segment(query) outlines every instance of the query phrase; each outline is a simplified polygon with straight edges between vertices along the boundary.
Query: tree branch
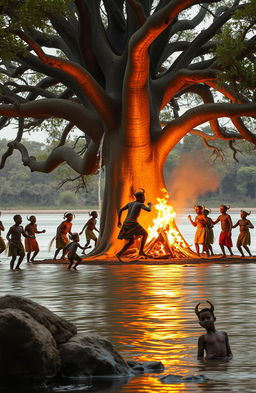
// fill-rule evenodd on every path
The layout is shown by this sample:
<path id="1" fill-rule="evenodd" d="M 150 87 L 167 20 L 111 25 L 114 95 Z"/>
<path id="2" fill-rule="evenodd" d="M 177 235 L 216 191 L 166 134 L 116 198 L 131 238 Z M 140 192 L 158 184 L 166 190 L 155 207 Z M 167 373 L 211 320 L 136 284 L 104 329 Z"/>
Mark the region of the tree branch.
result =
<path id="1" fill-rule="evenodd" d="M 11 105 L 4 105 L 0 106 L 0 115 L 8 117 L 23 117 L 46 118 L 53 117 L 65 119 L 75 124 L 78 128 L 84 132 L 97 144 L 100 140 L 103 132 L 101 123 L 95 118 L 91 112 L 87 110 L 81 105 L 62 99 L 43 99 L 22 104 L 17 108 Z"/>
<path id="2" fill-rule="evenodd" d="M 211 120 L 223 117 L 235 118 L 241 116 L 256 116 L 256 103 L 250 104 L 239 104 L 217 103 L 213 104 L 205 104 L 189 110 L 187 111 L 177 119 L 173 121 L 167 126 L 163 130 L 156 143 L 156 148 L 159 154 L 166 158 L 169 152 L 186 134 L 199 125 Z M 256 145 L 256 136 L 248 130 L 245 133 L 243 129 L 243 138 Z M 223 133 L 218 137 L 221 139 L 225 139 L 229 137 L 228 133 Z"/>
<path id="3" fill-rule="evenodd" d="M 189 92 L 190 93 L 198 94 L 204 103 L 204 104 L 215 103 L 211 90 L 206 86 L 201 84 L 196 84 L 198 85 L 191 86 L 187 89 L 184 90 L 183 93 Z M 227 136 L 224 131 L 224 129 L 220 127 L 218 119 L 214 119 L 209 121 L 210 126 L 215 136 L 219 138 L 231 140 L 230 139 L 238 138 L 239 136 L 235 133 L 230 134 Z"/>
<path id="4" fill-rule="evenodd" d="M 88 72 L 79 65 L 65 60 L 60 59 L 56 57 L 45 54 L 38 44 L 30 38 L 23 32 L 20 31 L 16 33 L 21 39 L 28 43 L 35 52 L 41 61 L 46 64 L 50 66 L 61 70 L 65 72 L 73 78 L 81 87 L 84 93 L 88 98 L 100 115 L 104 121 L 110 129 L 114 128 L 114 105 L 111 99 L 106 95 L 104 91 L 91 76 Z"/>
<path id="5" fill-rule="evenodd" d="M 30 92 L 37 96 L 36 97 L 40 96 L 46 98 L 57 98 L 56 94 L 53 93 L 41 88 L 35 87 L 37 86 L 24 85 L 20 85 L 14 82 L 10 81 L 5 84 L 5 86 L 12 86 L 16 88 L 12 90 L 13 91 L 11 92 L 16 94 L 22 92 Z"/>
<path id="6" fill-rule="evenodd" d="M 52 25 L 58 34 L 66 49 L 62 51 L 67 53 L 69 58 L 76 62 L 81 63 L 81 54 L 77 38 L 78 32 L 78 28 L 77 21 L 73 18 L 68 19 L 63 17 L 60 13 L 55 13 L 50 10 L 46 10 L 46 15 L 50 20 Z"/>
<path id="7" fill-rule="evenodd" d="M 70 49 L 59 35 L 52 35 L 41 32 L 33 28 L 30 28 L 29 31 L 30 36 L 32 37 L 34 41 L 36 41 L 38 45 L 45 47 L 57 49 L 60 49 L 68 58 L 73 60 L 73 61 L 77 60 L 77 57 L 75 57 Z"/>
<path id="8" fill-rule="evenodd" d="M 146 19 L 146 14 L 145 16 L 144 10 L 142 6 L 139 2 L 140 1 L 134 0 L 126 0 L 126 1 L 129 5 L 134 11 L 136 15 L 138 20 L 139 26 L 141 26 L 145 23 Z"/>
<path id="9" fill-rule="evenodd" d="M 143 25 L 132 37 L 130 41 L 127 65 L 124 79 L 123 110 L 123 132 L 126 143 L 129 143 L 131 139 L 139 146 L 150 145 L 150 101 L 148 89 L 149 69 L 149 56 L 148 49 L 152 42 L 171 24 L 178 14 L 181 11 L 188 6 L 196 3 L 196 0 L 173 0 L 157 12 L 149 17 Z M 129 122 L 126 121 L 129 116 Z"/>
<path id="10" fill-rule="evenodd" d="M 21 154 L 24 166 L 28 166 L 32 172 L 34 171 L 46 173 L 52 172 L 56 168 L 62 163 L 65 162 L 75 171 L 81 175 L 87 175 L 95 173 L 97 171 L 98 165 L 97 166 L 98 160 L 97 156 L 98 146 L 93 142 L 91 142 L 86 152 L 82 158 L 74 151 L 74 149 L 67 146 L 63 146 L 57 147 L 52 151 L 46 160 L 41 161 L 37 161 L 34 156 L 29 156 L 28 152 L 25 146 L 21 143 L 17 141 L 13 141 L 8 143 L 8 148 L 19 150 Z"/>
<path id="11" fill-rule="evenodd" d="M 185 67 L 189 65 L 193 58 L 197 57 L 198 53 L 203 45 L 209 41 L 224 24 L 224 23 L 228 21 L 234 12 L 236 11 L 237 7 L 232 7 L 223 14 L 212 23 L 207 29 L 202 31 L 193 41 L 187 50 L 182 53 L 176 60 L 171 67 L 170 70 L 177 70 L 181 68 Z"/>
<path id="12" fill-rule="evenodd" d="M 161 56 L 161 64 L 167 60 L 173 53 L 178 52 L 182 52 L 187 50 L 191 44 L 191 42 L 187 41 L 175 41 L 177 42 L 172 42 L 167 45 L 164 51 Z M 213 51 L 216 47 L 217 43 L 212 41 L 210 41 L 204 45 L 203 44 L 197 53 L 195 57 L 204 55 L 209 53 L 209 51 Z"/>
<path id="13" fill-rule="evenodd" d="M 196 69 L 195 71 L 191 70 L 182 69 L 172 74 L 166 74 L 166 76 L 159 79 L 153 82 L 153 84 L 160 93 L 162 98 L 161 109 L 178 93 L 185 87 L 189 86 L 193 84 L 202 83 L 208 82 L 206 81 L 216 80 L 218 72 L 217 70 L 210 69 L 198 71 Z"/>
<path id="14" fill-rule="evenodd" d="M 74 0 L 77 8 L 79 21 L 79 41 L 80 45 L 81 53 L 84 58 L 88 70 L 91 74 L 97 81 L 102 83 L 102 78 L 101 71 L 96 58 L 94 54 L 94 49 L 92 46 L 92 32 L 93 28 L 92 25 L 93 22 L 88 8 L 86 4 L 83 0 Z"/>
<path id="15" fill-rule="evenodd" d="M 67 140 L 68 135 L 74 126 L 74 124 L 70 122 L 69 122 L 64 129 L 61 136 L 59 144 L 58 143 L 57 147 L 63 146 L 66 142 L 66 138 Z"/>
<path id="16" fill-rule="evenodd" d="M 100 0 L 86 1 L 87 6 L 90 11 L 91 15 L 91 20 L 93 21 L 92 38 L 92 48 L 98 63 L 105 77 L 108 73 L 118 61 L 119 56 L 114 52 L 115 44 L 112 39 L 108 37 L 101 18 L 100 11 Z M 115 39 L 119 40 L 119 44 L 120 46 L 120 41 L 123 42 L 121 34 Z"/>

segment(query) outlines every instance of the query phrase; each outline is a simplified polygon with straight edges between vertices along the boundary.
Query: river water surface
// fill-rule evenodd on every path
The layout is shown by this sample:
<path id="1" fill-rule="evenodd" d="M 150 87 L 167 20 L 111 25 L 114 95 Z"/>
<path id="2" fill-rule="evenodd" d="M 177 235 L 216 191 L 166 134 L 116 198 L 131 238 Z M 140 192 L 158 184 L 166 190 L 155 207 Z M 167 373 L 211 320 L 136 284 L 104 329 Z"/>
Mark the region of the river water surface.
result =
<path id="1" fill-rule="evenodd" d="M 256 311 L 256 264 L 240 264 L 164 265 L 160 266 L 140 265 L 82 265 L 77 272 L 65 270 L 65 265 L 28 265 L 24 260 L 21 271 L 10 271 L 6 256 L 1 256 L 0 273 L 1 280 L 0 295 L 11 294 L 25 296 L 47 307 L 61 316 L 73 322 L 78 326 L 79 332 L 96 333 L 111 340 L 126 360 L 162 361 L 166 370 L 161 374 L 145 374 L 126 381 L 120 379 L 104 381 L 100 387 L 94 382 L 78 382 L 49 390 L 59 392 L 63 391 L 107 393 L 192 392 L 256 392 L 256 331 L 255 327 Z M 234 357 L 232 361 L 226 364 L 210 365 L 200 364 L 196 359 L 197 339 L 203 332 L 194 313 L 195 303 L 210 299 L 215 304 L 217 328 L 228 332 Z M 38 219 L 38 228 L 47 228 L 47 234 L 38 235 L 43 257 L 48 256 L 47 246 L 58 220 L 62 220 L 60 216 L 39 214 Z M 198 384 L 164 384 L 158 378 L 164 374 L 193 375 L 205 375 L 210 382 Z M 80 230 L 85 216 L 76 216 L 74 223 L 74 230 Z M 180 226 L 187 235 L 189 231 L 192 241 L 193 231 L 180 217 Z M 4 214 L 2 219 L 7 229 L 11 218 Z"/>

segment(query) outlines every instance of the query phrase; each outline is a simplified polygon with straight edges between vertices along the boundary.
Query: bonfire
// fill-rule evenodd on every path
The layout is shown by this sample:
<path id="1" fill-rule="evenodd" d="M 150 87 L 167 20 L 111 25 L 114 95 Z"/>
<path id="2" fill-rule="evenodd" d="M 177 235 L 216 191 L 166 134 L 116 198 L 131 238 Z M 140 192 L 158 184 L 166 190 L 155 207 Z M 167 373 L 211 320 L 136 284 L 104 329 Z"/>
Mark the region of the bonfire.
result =
<path id="1" fill-rule="evenodd" d="M 154 258 L 168 258 L 191 257 L 195 257 L 196 255 L 190 248 L 189 244 L 188 244 L 180 233 L 176 225 L 175 220 L 176 214 L 172 205 L 169 204 L 169 195 L 166 189 L 162 189 L 163 194 L 164 194 L 162 198 L 157 198 L 157 203 L 154 207 L 157 213 L 156 217 L 153 221 L 153 225 L 148 228 L 148 234 L 149 234 L 145 248 L 146 253 Z"/>

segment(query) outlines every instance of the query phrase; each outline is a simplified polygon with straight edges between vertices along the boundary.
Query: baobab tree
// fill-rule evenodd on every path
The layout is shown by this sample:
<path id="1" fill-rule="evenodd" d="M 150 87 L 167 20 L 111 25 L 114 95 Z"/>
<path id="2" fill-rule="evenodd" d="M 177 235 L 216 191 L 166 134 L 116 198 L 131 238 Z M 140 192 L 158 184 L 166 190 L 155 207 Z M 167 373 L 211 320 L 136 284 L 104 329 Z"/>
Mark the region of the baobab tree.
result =
<path id="1" fill-rule="evenodd" d="M 35 2 L 30 0 L 1 0 L 0 5 L 2 31 L 1 36 L 1 127 L 5 128 L 11 119 L 18 119 L 17 137 L 9 143 L 1 161 L 1 168 L 14 150 L 20 151 L 22 163 L 33 171 L 50 172 L 64 162 L 80 175 L 91 175 L 97 173 L 100 165 L 104 165 L 106 178 L 100 228 L 101 234 L 95 253 L 112 255 L 116 251 L 117 215 L 119 208 L 131 198 L 134 191 L 139 188 L 146 188 L 148 200 L 154 203 L 164 185 L 163 169 L 167 156 L 187 133 L 198 134 L 209 148 L 216 139 L 226 140 L 232 149 L 234 140 L 244 139 L 255 144 L 256 136 L 249 128 L 245 118 L 253 118 L 256 114 L 255 96 L 253 92 L 255 85 L 255 38 L 253 29 L 255 25 L 255 1 L 182 0 L 43 0 Z M 42 127 L 51 118 L 65 120 L 58 143 L 46 159 L 41 160 L 29 155 L 22 137 L 25 131 L 35 126 Z M 69 134 L 75 126 L 84 134 L 84 148 L 81 153 L 67 144 Z M 179 111 L 179 104 L 187 95 L 197 97 L 186 110 Z M 222 127 L 221 118 L 229 118 L 234 125 L 228 129 Z M 212 133 L 203 133 L 199 126 L 209 121 Z M 169 118 L 163 122 L 162 113 L 169 107 Z M 102 160 L 99 159 L 99 151 L 102 144 Z"/>

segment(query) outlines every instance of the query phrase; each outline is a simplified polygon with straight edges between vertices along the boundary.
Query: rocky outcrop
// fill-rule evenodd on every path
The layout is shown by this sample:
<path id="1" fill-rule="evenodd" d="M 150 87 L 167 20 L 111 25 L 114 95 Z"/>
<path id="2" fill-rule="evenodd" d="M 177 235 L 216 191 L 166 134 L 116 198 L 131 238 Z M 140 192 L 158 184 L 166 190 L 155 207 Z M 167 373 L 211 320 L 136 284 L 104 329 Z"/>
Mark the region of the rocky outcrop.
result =
<path id="1" fill-rule="evenodd" d="M 39 323 L 49 330 L 53 336 L 57 344 L 65 343 L 66 341 L 77 333 L 77 329 L 74 324 L 60 317 L 46 308 L 42 306 L 35 302 L 23 297 L 7 295 L 0 298 L 0 309 L 4 309 L 9 308 L 21 310 L 27 313 L 32 317 Z"/>
<path id="2" fill-rule="evenodd" d="M 76 326 L 53 313 L 46 308 L 32 301 L 22 297 L 8 295 L 0 298 L 0 382 L 6 381 L 11 382 L 32 382 L 50 377 L 71 377 L 118 376 L 120 381 L 125 381 L 138 373 L 151 372 L 160 372 L 164 369 L 161 362 L 126 362 L 113 346 L 110 341 L 95 334 L 76 334 Z"/>
<path id="3" fill-rule="evenodd" d="M 155 361 L 145 361 L 141 362 L 137 361 L 128 361 L 127 363 L 134 373 L 138 374 L 145 373 L 150 373 L 154 372 L 159 373 L 163 371 L 164 370 L 164 366 L 161 362 Z"/>
<path id="4" fill-rule="evenodd" d="M 24 311 L 6 308 L 0 311 L 0 378 L 6 380 L 14 381 L 19 379 L 26 380 L 31 380 L 43 378 L 56 375 L 60 368 L 60 358 L 56 343 L 51 333 L 41 324 Z"/>
<path id="5" fill-rule="evenodd" d="M 63 376 L 97 376 L 120 375 L 132 375 L 131 370 L 126 362 L 114 348 L 110 341 L 106 339 L 93 334 L 88 335 L 82 334 L 78 334 L 70 339 L 68 342 L 59 346 L 59 350 L 61 359 L 61 372 Z"/>
<path id="6" fill-rule="evenodd" d="M 189 375 L 185 376 L 177 375 L 168 374 L 170 375 L 166 375 L 160 378 L 160 381 L 167 384 L 191 383 L 205 383 L 209 381 L 209 379 L 203 375 Z"/>

